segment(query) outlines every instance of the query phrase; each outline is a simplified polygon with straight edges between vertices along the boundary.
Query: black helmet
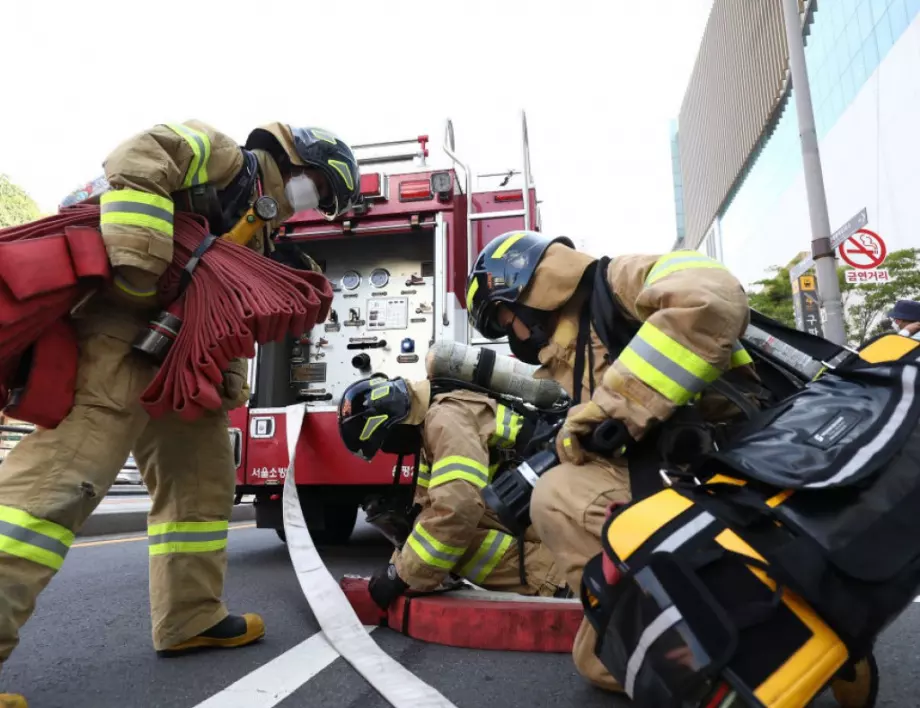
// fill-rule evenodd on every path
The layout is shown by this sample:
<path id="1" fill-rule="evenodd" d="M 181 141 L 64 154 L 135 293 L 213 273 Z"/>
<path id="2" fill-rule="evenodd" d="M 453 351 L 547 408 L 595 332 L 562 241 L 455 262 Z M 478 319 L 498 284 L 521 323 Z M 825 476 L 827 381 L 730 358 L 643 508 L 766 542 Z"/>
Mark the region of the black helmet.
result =
<path id="1" fill-rule="evenodd" d="M 547 249 L 554 243 L 561 243 L 574 249 L 574 243 L 567 237 L 551 237 L 534 231 L 512 231 L 500 235 L 486 245 L 478 255 L 467 280 L 466 299 L 469 320 L 473 328 L 489 339 L 498 339 L 507 335 L 494 318 L 498 303 L 514 304 L 527 287 Z"/>
<path id="2" fill-rule="evenodd" d="M 312 167 L 322 172 L 331 187 L 331 195 L 319 203 L 317 209 L 328 219 L 333 219 L 347 212 L 360 201 L 360 173 L 357 161 L 350 147 L 334 134 L 327 130 L 315 127 L 299 128 L 276 122 L 256 129 L 249 135 L 245 147 L 249 149 L 262 149 L 273 155 L 277 162 L 283 163 L 285 157 L 294 167 Z"/>
<path id="3" fill-rule="evenodd" d="M 354 382 L 344 391 L 338 410 L 339 431 L 343 442 L 350 452 L 363 459 L 369 461 L 380 451 L 393 427 L 402 423 L 408 417 L 411 407 L 411 396 L 405 380 L 401 378 L 390 379 L 377 375 Z"/>

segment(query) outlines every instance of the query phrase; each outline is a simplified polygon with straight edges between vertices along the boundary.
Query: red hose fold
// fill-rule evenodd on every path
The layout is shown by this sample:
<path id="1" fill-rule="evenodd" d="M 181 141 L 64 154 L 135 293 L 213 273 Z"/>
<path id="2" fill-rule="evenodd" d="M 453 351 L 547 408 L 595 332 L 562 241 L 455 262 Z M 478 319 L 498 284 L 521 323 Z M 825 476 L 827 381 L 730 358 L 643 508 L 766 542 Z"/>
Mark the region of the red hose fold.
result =
<path id="1" fill-rule="evenodd" d="M 142 396 L 142 404 L 151 416 L 157 417 L 170 410 L 189 420 L 199 417 L 204 411 L 220 409 L 222 374 L 232 359 L 255 356 L 255 345 L 282 340 L 287 335 L 300 336 L 325 319 L 330 309 L 333 293 L 331 284 L 322 274 L 294 269 L 262 257 L 250 249 L 218 239 L 200 259 L 188 287 L 172 309 L 183 319 L 183 325 L 158 374 Z M 183 271 L 194 251 L 208 235 L 204 219 L 182 213 L 175 216 L 174 260 L 160 281 L 161 302 L 175 302 Z"/>
<path id="2" fill-rule="evenodd" d="M 290 268 L 228 241 L 216 240 L 201 258 L 184 293 L 179 296 L 180 276 L 193 253 L 208 235 L 205 219 L 181 212 L 175 216 L 173 261 L 160 281 L 160 300 L 184 320 L 180 332 L 158 373 L 142 396 L 142 405 L 153 418 L 172 410 L 191 421 L 206 411 L 221 409 L 222 373 L 234 358 L 253 358 L 256 345 L 281 340 L 287 335 L 301 336 L 327 317 L 334 294 L 330 283 L 322 274 Z M 54 323 L 65 318 L 79 299 L 111 277 L 99 228 L 100 209 L 92 205 L 77 205 L 45 219 L 0 231 L 0 390 L 20 357 Z"/>

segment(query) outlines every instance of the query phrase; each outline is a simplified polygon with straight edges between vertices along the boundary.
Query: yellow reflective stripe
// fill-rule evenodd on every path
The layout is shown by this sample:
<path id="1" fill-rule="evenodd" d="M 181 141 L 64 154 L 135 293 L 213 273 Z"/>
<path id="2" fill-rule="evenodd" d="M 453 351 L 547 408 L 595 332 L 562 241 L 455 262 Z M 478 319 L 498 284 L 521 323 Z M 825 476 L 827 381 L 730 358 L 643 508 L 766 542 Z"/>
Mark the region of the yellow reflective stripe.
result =
<path id="1" fill-rule="evenodd" d="M 383 385 L 375 386 L 371 389 L 370 398 L 372 401 L 377 400 L 386 396 L 390 391 L 391 385 L 387 383 Z"/>
<path id="2" fill-rule="evenodd" d="M 167 126 L 185 140 L 193 152 L 193 156 L 183 182 L 182 186 L 186 188 L 208 182 L 207 168 L 211 153 L 211 145 L 210 140 L 206 134 L 182 124 L 167 124 Z"/>
<path id="3" fill-rule="evenodd" d="M 121 275 L 116 274 L 113 280 L 114 285 L 121 290 L 135 297 L 153 297 L 157 295 L 157 288 L 154 287 L 147 291 L 140 291 L 133 288 Z"/>
<path id="4" fill-rule="evenodd" d="M 0 551 L 44 566 L 56 571 L 60 569 L 74 537 L 73 532 L 55 523 L 35 517 L 19 509 L 0 505 Z"/>
<path id="5" fill-rule="evenodd" d="M 646 321 L 617 360 L 637 378 L 677 405 L 684 405 L 722 374 L 719 370 L 651 324 Z"/>
<path id="6" fill-rule="evenodd" d="M 218 551 L 226 549 L 229 526 L 229 521 L 214 521 L 210 522 L 166 522 L 148 526 L 148 546 L 150 556 L 156 556 L 177 553 L 198 553 Z"/>
<path id="7" fill-rule="evenodd" d="M 500 259 L 504 256 L 514 243 L 524 238 L 525 234 L 523 233 L 515 233 L 507 238 L 495 251 L 492 255 L 492 259 Z"/>
<path id="8" fill-rule="evenodd" d="M 513 541 L 513 536 L 494 530 L 490 530 L 472 558 L 463 565 L 459 571 L 460 575 L 476 583 L 481 583 L 485 581 L 501 560 Z"/>
<path id="9" fill-rule="evenodd" d="M 490 441 L 490 443 L 505 448 L 514 446 L 517 437 L 523 425 L 523 417 L 515 412 L 510 408 L 502 404 L 498 404 L 496 412 L 496 429 Z"/>
<path id="10" fill-rule="evenodd" d="M 174 206 L 172 200 L 150 193 L 129 189 L 111 190 L 101 195 L 100 200 L 101 215 L 100 220 L 101 225 L 117 224 L 147 228 L 157 231 L 171 238 L 173 233 Z"/>
<path id="11" fill-rule="evenodd" d="M 354 188 L 354 180 L 347 164 L 338 160 L 328 160 L 328 164 L 334 168 L 341 176 L 346 185 L 346 186 L 349 191 Z"/>
<path id="12" fill-rule="evenodd" d="M 452 570 L 466 551 L 466 549 L 452 546 L 442 543 L 432 536 L 418 521 L 414 527 L 412 532 L 407 540 L 407 544 L 419 557 L 427 565 L 445 570 Z"/>
<path id="13" fill-rule="evenodd" d="M 448 456 L 437 461 L 432 468 L 430 486 L 432 488 L 457 480 L 463 480 L 481 489 L 489 484 L 491 477 L 487 466 L 473 459 L 461 456 Z"/>
<path id="14" fill-rule="evenodd" d="M 384 414 L 368 418 L 360 436 L 358 440 L 365 441 L 371 437 L 378 427 L 388 419 L 388 415 Z"/>
<path id="15" fill-rule="evenodd" d="M 475 278 L 472 282 L 468 290 L 466 298 L 467 308 L 468 310 L 472 310 L 473 304 L 473 299 L 475 295 L 478 290 L 479 285 L 478 278 Z"/>
<path id="16" fill-rule="evenodd" d="M 417 482 L 418 485 L 424 488 L 428 488 L 430 481 L 430 467 L 426 464 L 422 463 L 419 467 Z"/>
<path id="17" fill-rule="evenodd" d="M 752 364 L 753 360 L 749 353 L 744 348 L 740 342 L 736 342 L 733 346 L 731 358 L 731 368 Z"/>
<path id="18" fill-rule="evenodd" d="M 727 270 L 723 264 L 697 251 L 686 250 L 672 252 L 660 258 L 655 264 L 649 273 L 645 281 L 646 288 L 669 274 L 683 270 L 698 268 L 714 268 Z"/>

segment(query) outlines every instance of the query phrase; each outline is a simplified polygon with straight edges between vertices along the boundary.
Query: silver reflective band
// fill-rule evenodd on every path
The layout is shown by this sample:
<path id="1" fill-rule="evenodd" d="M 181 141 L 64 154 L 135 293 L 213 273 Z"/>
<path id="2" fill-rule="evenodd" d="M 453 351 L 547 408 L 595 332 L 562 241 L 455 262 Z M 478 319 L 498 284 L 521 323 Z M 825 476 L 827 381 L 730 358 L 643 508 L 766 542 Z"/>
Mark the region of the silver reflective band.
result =
<path id="1" fill-rule="evenodd" d="M 454 472 L 465 472 L 481 480 L 484 484 L 488 484 L 490 480 L 488 472 L 483 472 L 482 470 L 467 464 L 456 462 L 452 462 L 434 471 L 430 475 L 430 480 L 433 485 L 437 486 L 438 480 Z"/>
<path id="2" fill-rule="evenodd" d="M 708 512 L 704 512 L 680 528 L 673 533 L 654 549 L 653 553 L 662 552 L 672 553 L 677 549 L 712 523 L 716 518 Z"/>
<path id="3" fill-rule="evenodd" d="M 142 214 L 157 218 L 172 224 L 174 220 L 173 214 L 167 210 L 153 205 L 130 201 L 109 201 L 101 204 L 101 214 L 116 212 Z"/>
<path id="4" fill-rule="evenodd" d="M 683 619 L 677 607 L 671 606 L 657 617 L 643 632 L 634 651 L 630 657 L 627 666 L 627 674 L 624 688 L 627 694 L 632 698 L 636 676 L 641 668 L 649 647 L 666 631 Z"/>
<path id="5" fill-rule="evenodd" d="M 700 378 L 660 352 L 639 336 L 633 338 L 627 347 L 646 362 L 690 393 L 695 394 L 701 392 L 709 383 Z"/>
<path id="6" fill-rule="evenodd" d="M 525 461 L 520 464 L 517 469 L 530 485 L 534 488 L 539 478 L 530 465 Z"/>
<path id="7" fill-rule="evenodd" d="M 193 532 L 175 532 L 157 535 L 148 537 L 149 541 L 149 545 L 154 545 L 166 543 L 195 542 L 203 542 L 227 539 L 228 535 L 228 530 L 223 531 L 212 531 L 199 533 Z"/>
<path id="8" fill-rule="evenodd" d="M 0 521 L 0 535 L 49 551 L 63 557 L 67 554 L 69 547 L 56 539 L 50 537 L 35 531 L 4 521 Z"/>
<path id="9" fill-rule="evenodd" d="M 486 553 L 480 558 L 475 566 L 470 570 L 464 573 L 465 577 L 475 580 L 489 563 L 493 560 L 507 535 L 501 532 L 497 532 L 490 545 Z"/>
<path id="10" fill-rule="evenodd" d="M 429 553 L 433 557 L 439 560 L 454 564 L 462 557 L 464 551 L 454 554 L 447 552 L 438 550 L 414 528 L 411 537 Z"/>

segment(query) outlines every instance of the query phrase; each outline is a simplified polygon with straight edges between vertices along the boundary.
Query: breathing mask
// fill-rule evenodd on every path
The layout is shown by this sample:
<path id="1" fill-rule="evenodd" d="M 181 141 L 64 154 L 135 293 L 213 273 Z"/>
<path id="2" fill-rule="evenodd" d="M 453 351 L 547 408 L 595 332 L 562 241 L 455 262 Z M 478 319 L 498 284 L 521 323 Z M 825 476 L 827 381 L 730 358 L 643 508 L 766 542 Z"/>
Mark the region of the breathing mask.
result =
<path id="1" fill-rule="evenodd" d="M 319 205 L 320 197 L 315 182 L 305 174 L 301 173 L 292 177 L 285 186 L 284 193 L 295 212 L 314 209 Z"/>

